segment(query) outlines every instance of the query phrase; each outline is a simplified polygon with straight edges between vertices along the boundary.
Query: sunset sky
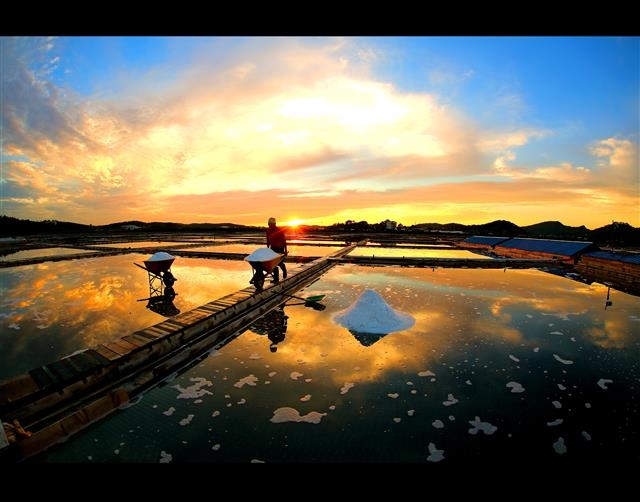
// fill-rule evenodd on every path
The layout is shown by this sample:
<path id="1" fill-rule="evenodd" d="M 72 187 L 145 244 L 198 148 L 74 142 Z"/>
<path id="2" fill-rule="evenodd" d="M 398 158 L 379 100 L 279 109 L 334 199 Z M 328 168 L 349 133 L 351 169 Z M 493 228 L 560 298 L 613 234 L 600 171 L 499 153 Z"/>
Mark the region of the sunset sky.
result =
<path id="1" fill-rule="evenodd" d="M 323 226 L 352 219 L 376 223 L 389 218 L 405 225 L 428 222 L 478 224 L 503 218 L 521 226 L 551 220 L 592 229 L 618 221 L 640 226 L 639 138 L 640 124 L 640 37 L 275 37 L 174 37 L 0 37 L 1 129 L 0 214 L 37 221 L 51 219 L 97 225 L 122 221 L 223 222 L 264 226 L 271 215 L 283 224 L 296 220 Z"/>

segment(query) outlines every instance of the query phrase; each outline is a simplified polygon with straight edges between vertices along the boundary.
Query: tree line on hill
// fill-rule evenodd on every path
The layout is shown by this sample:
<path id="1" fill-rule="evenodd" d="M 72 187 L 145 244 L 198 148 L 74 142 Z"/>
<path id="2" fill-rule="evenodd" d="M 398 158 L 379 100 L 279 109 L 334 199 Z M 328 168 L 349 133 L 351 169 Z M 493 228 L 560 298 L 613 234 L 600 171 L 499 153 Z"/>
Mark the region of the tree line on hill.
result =
<path id="1" fill-rule="evenodd" d="M 319 233 L 354 232 L 361 233 L 372 232 L 430 234 L 457 234 L 463 237 L 474 235 L 558 239 L 559 240 L 576 240 L 592 242 L 602 246 L 622 245 L 629 246 L 640 246 L 640 229 L 623 222 L 613 222 L 608 225 L 591 230 L 584 226 L 574 227 L 565 225 L 558 221 L 547 221 L 521 227 L 507 220 L 499 220 L 479 225 L 424 223 L 408 226 L 396 225 L 389 229 L 388 221 L 371 224 L 365 221 L 349 221 L 326 226 L 299 226 L 299 233 L 303 234 L 310 231 Z M 35 221 L 19 219 L 3 215 L 0 218 L 0 237 L 13 237 L 50 234 L 99 233 L 120 233 L 126 230 L 148 232 L 189 232 L 198 233 L 263 231 L 263 227 L 242 225 L 230 223 L 195 223 L 187 224 L 168 222 L 152 222 L 130 221 L 101 225 L 90 225 L 52 220 Z"/>

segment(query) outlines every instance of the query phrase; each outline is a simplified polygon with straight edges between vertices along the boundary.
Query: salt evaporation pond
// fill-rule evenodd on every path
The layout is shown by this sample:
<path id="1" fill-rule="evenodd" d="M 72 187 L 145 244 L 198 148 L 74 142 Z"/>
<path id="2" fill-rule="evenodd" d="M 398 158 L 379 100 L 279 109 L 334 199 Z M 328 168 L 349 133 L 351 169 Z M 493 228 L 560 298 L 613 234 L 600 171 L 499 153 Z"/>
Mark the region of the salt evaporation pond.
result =
<path id="1" fill-rule="evenodd" d="M 222 244 L 220 245 L 199 246 L 187 249 L 188 251 L 201 252 L 249 254 L 265 244 Z M 345 246 L 324 246 L 302 245 L 290 245 L 289 243 L 288 248 L 289 255 L 302 256 L 324 256 L 336 252 Z"/>
<path id="2" fill-rule="evenodd" d="M 566 472 L 566 468 L 585 464 L 606 467 L 616 464 L 636 465 L 640 449 L 638 395 L 640 349 L 637 334 L 640 323 L 639 298 L 613 290 L 610 307 L 603 309 L 608 288 L 598 284 L 588 285 L 536 270 L 374 268 L 345 264 L 334 267 L 299 295 L 324 295 L 325 311 L 287 305 L 281 315 L 271 314 L 181 374 L 145 394 L 139 402 L 121 410 L 29 462 L 113 463 L 118 462 L 183 463 L 415 462 L 430 465 L 470 467 L 505 465 Z M 415 325 L 386 335 L 367 346 L 332 318 L 352 305 L 367 288 L 378 292 L 393 309 L 413 316 Z M 277 351 L 269 350 L 277 337 Z"/>
<path id="3" fill-rule="evenodd" d="M 83 254 L 96 253 L 92 250 L 58 247 L 52 247 L 50 248 L 45 248 L 22 250 L 2 255 L 0 255 L 0 261 L 7 262 L 28 259 L 50 257 L 56 257 L 70 255 L 81 255 Z"/>
<path id="4" fill-rule="evenodd" d="M 110 341 L 165 320 L 167 317 L 147 308 L 148 301 L 137 301 L 150 297 L 148 273 L 133 265 L 149 258 L 147 254 L 131 253 L 122 255 L 51 262 L 0 269 L 0 379 L 5 379 L 85 348 Z M 177 257 L 171 269 L 177 280 L 173 287 L 177 294 L 172 303 L 179 312 L 187 311 L 248 286 L 251 275 L 250 266 L 244 262 L 224 260 Z"/>
<path id="5" fill-rule="evenodd" d="M 487 259 L 491 259 L 491 257 L 476 253 L 467 250 L 446 248 L 438 249 L 425 249 L 389 247 L 385 248 L 365 246 L 359 246 L 349 253 L 349 256 L 364 257 L 376 257 L 380 258 L 384 257 L 403 258 L 440 258 L 475 259 L 480 260 Z"/>

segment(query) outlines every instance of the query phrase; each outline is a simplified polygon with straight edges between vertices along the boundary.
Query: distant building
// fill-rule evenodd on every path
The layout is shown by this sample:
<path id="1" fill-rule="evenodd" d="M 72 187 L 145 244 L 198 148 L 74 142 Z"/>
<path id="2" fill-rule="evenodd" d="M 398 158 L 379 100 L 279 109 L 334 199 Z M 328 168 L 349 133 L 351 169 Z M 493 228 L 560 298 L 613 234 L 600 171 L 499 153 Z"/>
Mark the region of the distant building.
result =
<path id="1" fill-rule="evenodd" d="M 397 226 L 397 223 L 398 222 L 387 219 L 382 222 L 384 225 L 385 230 L 396 230 Z"/>
<path id="2" fill-rule="evenodd" d="M 460 247 L 467 249 L 472 249 L 488 251 L 492 251 L 495 246 L 509 239 L 508 237 L 479 236 L 472 236 L 465 239 L 457 245 Z"/>
<path id="3" fill-rule="evenodd" d="M 596 245 L 591 242 L 575 241 L 553 240 L 524 238 L 512 238 L 499 243 L 494 246 L 494 252 L 498 255 L 512 258 L 535 259 L 552 259 L 568 263 L 576 263 L 582 253 L 598 250 Z"/>
<path id="4" fill-rule="evenodd" d="M 597 251 L 589 252 L 582 255 L 576 267 L 578 272 L 602 283 L 615 283 L 618 288 L 634 292 L 636 295 L 640 290 L 640 253 L 623 253 L 598 250 Z"/>

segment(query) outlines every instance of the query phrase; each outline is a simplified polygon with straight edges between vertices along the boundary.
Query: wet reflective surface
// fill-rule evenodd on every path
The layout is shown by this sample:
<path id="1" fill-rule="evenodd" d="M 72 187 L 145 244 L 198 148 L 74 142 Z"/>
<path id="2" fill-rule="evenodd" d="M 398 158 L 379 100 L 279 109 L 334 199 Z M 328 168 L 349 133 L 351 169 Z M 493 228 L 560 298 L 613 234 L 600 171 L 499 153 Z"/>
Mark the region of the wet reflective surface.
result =
<path id="1" fill-rule="evenodd" d="M 378 257 L 437 258 L 483 259 L 492 259 L 484 255 L 465 250 L 456 249 L 452 249 L 444 247 L 441 249 L 424 249 L 402 248 L 390 247 L 382 248 L 374 246 L 359 246 L 349 253 L 349 256 Z"/>
<path id="2" fill-rule="evenodd" d="M 597 284 L 588 285 L 535 270 L 376 268 L 337 264 L 299 296 L 323 294 L 324 310 L 309 309 L 293 298 L 281 313 L 273 312 L 180 375 L 145 394 L 139 402 L 117 412 L 30 462 L 145 462 L 158 463 L 243 462 L 416 462 L 451 466 L 509 464 L 563 467 L 584 464 L 607 465 L 639 461 L 639 414 L 640 308 L 638 297 L 612 290 L 606 310 L 607 287 Z M 411 314 L 416 322 L 411 328 L 365 340 L 335 323 L 332 316 L 351 305 L 366 288 L 376 290 L 392 308 Z M 176 264 L 177 290 L 199 275 L 179 271 Z"/>
<path id="3" fill-rule="evenodd" d="M 71 255 L 90 253 L 95 253 L 95 251 L 91 250 L 57 247 L 50 248 L 46 248 L 23 250 L 9 253 L 4 255 L 0 255 L 0 261 L 4 261 L 8 262 L 13 261 L 34 258 L 47 257 Z"/>
<path id="4" fill-rule="evenodd" d="M 257 249 L 263 247 L 267 247 L 263 244 L 220 244 L 222 245 L 200 246 L 187 249 L 190 251 L 211 252 L 218 253 L 244 253 L 248 256 Z M 324 256 L 336 252 L 345 246 L 330 246 L 302 245 L 288 244 L 289 255 L 302 256 Z"/>
<path id="5" fill-rule="evenodd" d="M 131 253 L 122 255 L 53 262 L 0 269 L 0 379 L 5 379 L 85 348 L 113 340 L 162 321 L 182 311 L 188 311 L 247 286 L 251 275 L 250 266 L 244 262 L 179 257 L 171 269 L 177 280 L 173 287 L 177 294 L 173 301 L 173 309 L 166 307 L 158 312 L 148 307 L 149 301 L 139 301 L 150 297 L 148 274 L 132 264 L 148 258 L 148 254 Z"/>
<path id="6" fill-rule="evenodd" d="M 131 241 L 133 242 L 110 243 L 102 243 L 98 245 L 105 247 L 109 247 L 127 249 L 151 248 L 160 247 L 167 247 L 184 245 L 186 243 L 179 241 Z"/>

